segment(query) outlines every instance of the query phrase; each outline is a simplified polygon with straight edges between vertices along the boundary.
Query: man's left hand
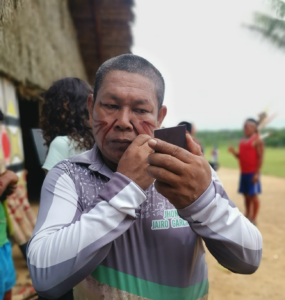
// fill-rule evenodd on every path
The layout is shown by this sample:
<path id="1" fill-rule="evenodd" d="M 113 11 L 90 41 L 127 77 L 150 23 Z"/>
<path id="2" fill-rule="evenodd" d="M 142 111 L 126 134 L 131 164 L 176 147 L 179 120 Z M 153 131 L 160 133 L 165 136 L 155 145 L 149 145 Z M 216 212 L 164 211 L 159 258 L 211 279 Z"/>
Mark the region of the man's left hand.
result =
<path id="1" fill-rule="evenodd" d="M 148 156 L 148 163 L 150 164 L 147 168 L 148 175 L 156 179 L 155 186 L 158 192 L 168 199 L 175 207 L 179 209 L 187 207 L 200 197 L 207 189 L 211 182 L 211 170 L 208 162 L 204 157 L 199 146 L 193 140 L 189 134 L 186 134 L 186 146 L 187 150 L 163 141 L 159 139 L 153 139 L 148 142 L 149 146 L 154 150 L 161 153 L 153 153 Z"/>

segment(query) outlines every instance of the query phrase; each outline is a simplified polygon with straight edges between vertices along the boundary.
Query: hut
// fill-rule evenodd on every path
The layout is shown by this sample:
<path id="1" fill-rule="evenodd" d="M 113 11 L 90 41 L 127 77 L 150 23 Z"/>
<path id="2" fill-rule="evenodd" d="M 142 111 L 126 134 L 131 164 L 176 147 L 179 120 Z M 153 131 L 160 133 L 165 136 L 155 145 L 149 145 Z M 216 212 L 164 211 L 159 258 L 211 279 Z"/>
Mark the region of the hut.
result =
<path id="1" fill-rule="evenodd" d="M 36 154 L 31 135 L 31 128 L 38 128 L 41 104 L 41 93 L 50 86 L 53 81 L 67 76 L 78 77 L 93 84 L 96 72 L 100 64 L 110 58 L 125 53 L 129 53 L 132 42 L 130 24 L 133 20 L 132 8 L 133 0 L 3 0 L 0 6 L 0 107 L 5 117 L 0 135 L 3 152 L 3 158 L 8 168 L 17 172 L 19 176 L 24 178 L 24 169 L 28 170 L 27 185 L 30 198 L 38 198 L 44 175 L 40 166 L 36 161 Z"/>

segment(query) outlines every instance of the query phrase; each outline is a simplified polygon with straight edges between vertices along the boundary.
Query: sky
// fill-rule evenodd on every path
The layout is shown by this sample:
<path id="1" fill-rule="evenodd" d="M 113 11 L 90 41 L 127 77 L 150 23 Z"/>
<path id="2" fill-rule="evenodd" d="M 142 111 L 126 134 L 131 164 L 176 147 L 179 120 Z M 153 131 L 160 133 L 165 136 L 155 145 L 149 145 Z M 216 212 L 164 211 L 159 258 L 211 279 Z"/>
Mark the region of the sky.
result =
<path id="1" fill-rule="evenodd" d="M 168 111 L 163 126 L 168 127 L 177 125 L 181 121 L 193 122 L 199 130 L 240 129 L 245 119 L 249 117 L 257 118 L 258 113 L 267 109 L 269 116 L 277 111 L 278 115 L 269 127 L 285 128 L 285 82 L 284 78 L 285 62 L 285 51 L 277 48 L 258 34 L 248 30 L 241 24 L 248 24 L 252 23 L 254 11 L 269 11 L 265 0 L 170 0 L 136 0 L 134 9 L 135 19 L 132 29 L 134 41 L 132 52 L 147 59 L 159 69 L 165 80 L 166 86 L 165 101 Z"/>

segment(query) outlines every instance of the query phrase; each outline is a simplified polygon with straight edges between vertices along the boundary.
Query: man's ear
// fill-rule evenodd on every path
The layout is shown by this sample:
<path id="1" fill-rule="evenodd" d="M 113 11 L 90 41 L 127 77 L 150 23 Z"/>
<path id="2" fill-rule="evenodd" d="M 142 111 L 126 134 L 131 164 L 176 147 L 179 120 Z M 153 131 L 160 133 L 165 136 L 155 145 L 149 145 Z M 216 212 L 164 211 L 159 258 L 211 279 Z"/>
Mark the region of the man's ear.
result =
<path id="1" fill-rule="evenodd" d="M 94 101 L 93 94 L 91 94 L 88 96 L 87 103 L 87 107 L 89 114 L 89 121 L 92 126 L 93 119 L 93 115 Z"/>
<path id="2" fill-rule="evenodd" d="M 166 106 L 162 106 L 159 111 L 158 116 L 158 128 L 160 128 L 163 121 L 167 113 L 167 108 Z"/>

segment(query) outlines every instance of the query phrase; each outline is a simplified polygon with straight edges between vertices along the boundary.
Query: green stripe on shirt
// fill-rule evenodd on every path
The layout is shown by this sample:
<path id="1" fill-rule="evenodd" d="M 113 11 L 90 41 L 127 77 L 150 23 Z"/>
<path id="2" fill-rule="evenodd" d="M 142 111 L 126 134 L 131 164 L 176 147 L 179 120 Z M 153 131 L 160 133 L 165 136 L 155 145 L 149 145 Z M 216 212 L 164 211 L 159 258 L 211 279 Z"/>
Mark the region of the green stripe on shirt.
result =
<path id="1" fill-rule="evenodd" d="M 208 292 L 208 280 L 205 280 L 192 286 L 186 288 L 182 288 L 167 286 L 159 284 L 135 277 L 131 275 L 100 265 L 96 269 L 91 275 L 95 279 L 102 283 L 130 293 L 139 296 L 157 300 L 171 300 L 175 299 L 186 300 L 196 300 L 205 296 Z"/>

